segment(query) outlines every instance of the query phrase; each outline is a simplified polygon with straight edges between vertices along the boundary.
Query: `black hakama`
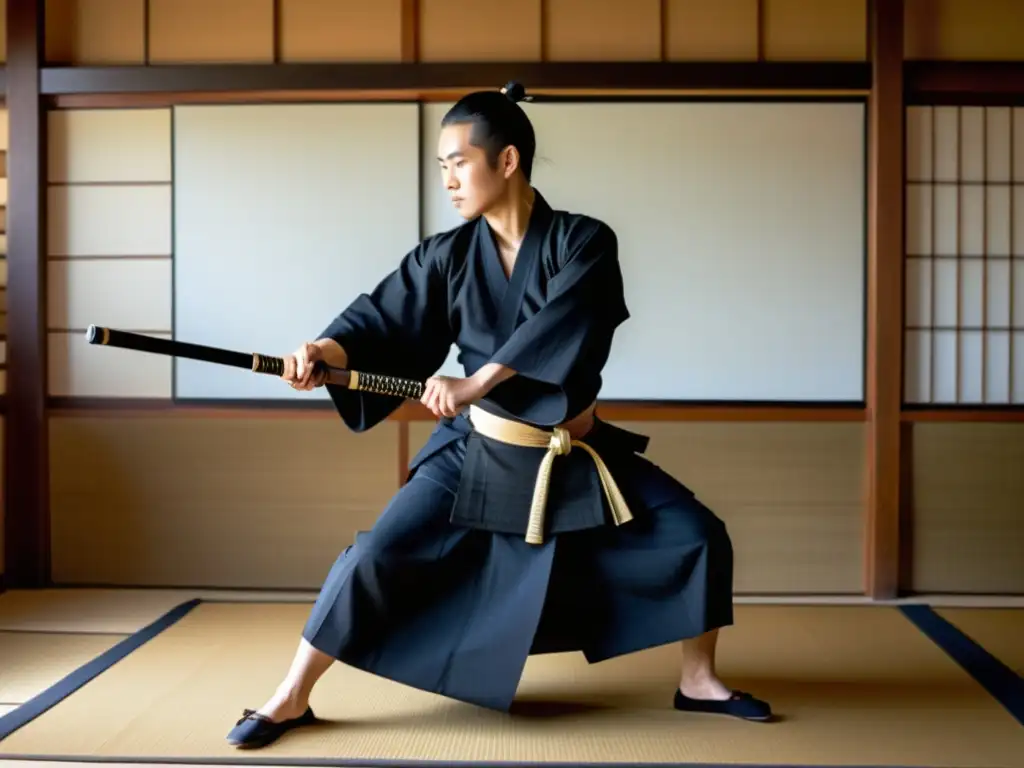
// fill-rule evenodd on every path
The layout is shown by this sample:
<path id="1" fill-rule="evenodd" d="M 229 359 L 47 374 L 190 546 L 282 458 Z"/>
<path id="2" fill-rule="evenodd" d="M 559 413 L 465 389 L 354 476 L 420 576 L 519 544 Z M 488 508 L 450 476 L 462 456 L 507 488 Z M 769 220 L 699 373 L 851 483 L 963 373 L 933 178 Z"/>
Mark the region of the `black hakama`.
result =
<path id="1" fill-rule="evenodd" d="M 423 461 L 374 525 L 334 562 L 302 636 L 317 649 L 345 664 L 410 686 L 490 708 L 507 710 L 513 700 L 528 654 L 581 650 L 590 663 L 691 637 L 732 623 L 733 550 L 724 523 L 668 474 L 640 455 L 610 450 L 601 453 L 636 518 L 623 526 L 608 525 L 549 536 L 542 546 L 527 544 L 522 535 L 455 526 L 450 520 L 466 450 L 465 435 Z M 438 431 L 467 431 L 466 416 L 438 425 Z"/>
<path id="2" fill-rule="evenodd" d="M 529 654 L 580 650 L 591 663 L 695 636 L 732 623 L 733 550 L 725 526 L 690 490 L 642 456 L 647 439 L 601 421 L 583 440 L 603 458 L 635 518 L 619 526 L 612 524 L 592 458 L 581 449 L 553 460 L 544 543 L 532 545 L 523 538 L 541 451 L 484 438 L 463 415 L 441 421 L 410 467 L 410 476 L 374 525 L 334 562 L 302 634 L 312 646 L 344 664 L 423 690 L 497 710 L 509 709 Z M 547 428 L 571 419 L 597 397 L 614 330 L 627 318 L 615 236 L 607 225 L 584 216 L 552 210 L 538 192 L 528 229 L 510 280 L 506 279 L 484 219 L 424 240 L 372 293 L 359 297 L 322 333 L 343 345 L 352 369 L 423 379 L 436 372 L 455 343 L 468 376 L 488 362 L 505 364 L 518 374 L 493 389 L 479 406 L 493 415 Z M 372 428 L 401 404 L 397 399 L 328 387 L 344 423 L 357 432 Z"/>

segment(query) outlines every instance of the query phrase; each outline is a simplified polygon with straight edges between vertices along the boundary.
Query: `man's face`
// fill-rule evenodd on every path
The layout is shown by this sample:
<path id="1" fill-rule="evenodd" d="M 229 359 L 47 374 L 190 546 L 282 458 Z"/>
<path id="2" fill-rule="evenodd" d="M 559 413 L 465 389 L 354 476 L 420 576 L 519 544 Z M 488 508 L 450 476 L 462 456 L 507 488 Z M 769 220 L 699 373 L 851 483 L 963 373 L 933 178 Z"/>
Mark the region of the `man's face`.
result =
<path id="1" fill-rule="evenodd" d="M 510 161 L 508 149 L 498 155 L 497 168 L 491 168 L 484 150 L 470 143 L 473 126 L 469 124 L 457 124 L 443 127 L 438 146 L 438 158 L 443 182 L 455 208 L 463 218 L 468 220 L 484 213 L 504 194 L 511 171 L 507 167 Z"/>

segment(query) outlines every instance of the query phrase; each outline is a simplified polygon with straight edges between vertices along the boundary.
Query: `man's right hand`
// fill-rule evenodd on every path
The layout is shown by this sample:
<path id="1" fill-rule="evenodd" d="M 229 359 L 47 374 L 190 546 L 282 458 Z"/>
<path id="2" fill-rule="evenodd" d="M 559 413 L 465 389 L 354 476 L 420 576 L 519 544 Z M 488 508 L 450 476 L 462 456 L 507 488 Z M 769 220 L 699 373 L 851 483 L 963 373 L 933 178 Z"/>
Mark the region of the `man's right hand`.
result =
<path id="1" fill-rule="evenodd" d="M 323 349 L 311 341 L 300 346 L 293 355 L 284 357 L 284 371 L 282 377 L 287 382 L 295 389 L 305 391 L 312 390 L 322 383 L 323 375 L 314 375 L 314 364 L 324 360 Z"/>

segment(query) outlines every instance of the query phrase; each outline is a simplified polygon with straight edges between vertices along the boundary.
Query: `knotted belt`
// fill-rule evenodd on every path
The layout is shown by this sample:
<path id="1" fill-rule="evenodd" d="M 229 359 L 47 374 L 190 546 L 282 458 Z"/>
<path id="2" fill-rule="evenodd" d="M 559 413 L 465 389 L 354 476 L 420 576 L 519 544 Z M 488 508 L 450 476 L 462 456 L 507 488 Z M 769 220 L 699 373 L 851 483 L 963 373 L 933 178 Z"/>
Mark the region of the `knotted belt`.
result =
<path id="1" fill-rule="evenodd" d="M 549 431 L 494 415 L 475 406 L 470 406 L 470 419 L 474 428 L 483 436 L 505 443 L 522 447 L 547 448 L 538 470 L 525 539 L 529 544 L 542 544 L 547 500 L 553 462 L 556 456 L 569 454 L 573 446 L 581 448 L 593 458 L 615 524 L 620 525 L 633 519 L 625 499 L 603 460 L 593 448 L 580 440 L 572 439 L 568 430 L 563 427 L 557 427 Z"/>

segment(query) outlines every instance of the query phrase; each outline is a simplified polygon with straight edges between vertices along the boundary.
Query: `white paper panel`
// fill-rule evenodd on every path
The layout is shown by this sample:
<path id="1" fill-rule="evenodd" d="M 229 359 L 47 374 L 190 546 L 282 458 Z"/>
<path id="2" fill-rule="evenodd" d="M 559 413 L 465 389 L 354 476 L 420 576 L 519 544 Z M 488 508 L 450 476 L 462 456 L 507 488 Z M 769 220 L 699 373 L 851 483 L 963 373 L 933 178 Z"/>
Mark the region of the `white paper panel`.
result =
<path id="1" fill-rule="evenodd" d="M 171 112 L 165 109 L 80 109 L 51 111 L 48 115 L 48 178 L 50 182 L 169 182 L 171 178 Z"/>
<path id="2" fill-rule="evenodd" d="M 945 106 L 933 108 L 934 128 L 934 181 L 957 181 L 959 174 L 959 156 L 958 145 L 959 123 L 958 108 Z"/>
<path id="3" fill-rule="evenodd" d="M 1014 332 L 1012 344 L 1013 344 L 1013 403 L 1024 403 L 1024 332 Z"/>
<path id="4" fill-rule="evenodd" d="M 934 338 L 932 366 L 934 387 L 933 402 L 948 404 L 957 402 L 957 384 L 958 354 L 957 333 L 953 331 L 935 331 Z"/>
<path id="5" fill-rule="evenodd" d="M 960 180 L 974 182 L 982 182 L 985 177 L 985 141 L 986 133 L 984 107 L 964 107 L 961 112 L 960 163 Z"/>
<path id="6" fill-rule="evenodd" d="M 905 210 L 906 251 L 908 255 L 932 255 L 932 220 L 933 188 L 926 184 L 911 184 L 906 187 Z"/>
<path id="7" fill-rule="evenodd" d="M 82 333 L 50 332 L 48 336 L 48 392 L 51 396 L 72 397 L 170 398 L 171 394 L 171 357 L 141 353 L 130 350 L 89 344 Z"/>
<path id="8" fill-rule="evenodd" d="M 932 153 L 933 149 L 932 134 L 932 107 L 913 106 L 907 108 L 905 129 L 906 133 L 906 176 L 908 181 L 930 181 L 932 177 Z"/>
<path id="9" fill-rule="evenodd" d="M 961 255 L 972 256 L 984 255 L 986 247 L 986 234 L 985 187 L 975 185 L 960 187 L 960 240 L 959 247 Z"/>
<path id="10" fill-rule="evenodd" d="M 986 193 L 986 202 L 987 256 L 1010 256 L 1010 186 L 990 186 L 985 189 Z"/>
<path id="11" fill-rule="evenodd" d="M 981 259 L 964 259 L 960 265 L 960 326 L 967 328 L 980 328 L 983 324 L 984 314 L 985 274 L 985 265 Z"/>
<path id="12" fill-rule="evenodd" d="M 1009 326 L 1010 320 L 1010 260 L 990 260 L 987 264 L 986 273 L 987 293 L 986 306 L 987 326 L 1005 328 Z"/>
<path id="13" fill-rule="evenodd" d="M 864 113 L 862 104 L 708 103 L 640 104 L 528 104 L 540 141 L 535 184 L 555 207 L 583 211 L 607 221 L 618 234 L 632 318 L 617 336 L 601 397 L 639 399 L 846 400 L 862 398 L 864 287 Z M 179 339 L 243 350 L 285 354 L 321 330 L 357 293 L 370 290 L 420 238 L 419 173 L 424 172 L 424 235 L 462 223 L 447 204 L 435 159 L 439 120 L 447 105 L 425 106 L 422 145 L 414 105 L 186 106 L 175 113 L 175 333 Z M 177 367 L 178 396 L 206 398 L 316 397 L 251 373 L 180 361 Z M 459 371 L 453 357 L 443 370 Z"/>
<path id="14" fill-rule="evenodd" d="M 1011 193 L 1012 197 L 1013 219 L 1013 242 L 1012 247 L 1014 256 L 1020 257 L 1024 257 L 1024 183 L 1013 186 Z M 1024 144 L 1022 144 L 1022 149 L 1020 154 L 1024 156 Z"/>
<path id="15" fill-rule="evenodd" d="M 861 104 L 731 103 L 596 104 L 540 104 L 526 105 L 539 137 L 534 183 L 554 207 L 585 212 L 608 222 L 618 234 L 631 320 L 619 331 L 605 378 L 603 397 L 632 399 L 841 400 L 862 398 L 864 287 L 864 112 Z M 425 232 L 442 231 L 460 222 L 444 194 L 436 160 L 439 123 L 448 105 L 431 103 L 424 111 Z"/>
<path id="16" fill-rule="evenodd" d="M 175 338 L 248 352 L 286 354 L 313 338 L 360 293 L 370 291 L 420 240 L 418 118 L 415 104 L 312 104 L 308 105 L 187 106 L 175 109 Z M 326 392 L 297 393 L 276 378 L 231 368 L 184 360 L 176 364 L 176 394 L 183 398 L 322 398 Z"/>
<path id="17" fill-rule="evenodd" d="M 1013 135 L 1012 139 L 1014 150 L 1013 157 L 1014 161 L 1013 168 L 1013 180 L 1019 183 L 1024 183 L 1024 107 L 1015 107 L 1013 111 L 1012 123 Z"/>
<path id="18" fill-rule="evenodd" d="M 958 261 L 950 259 L 937 259 L 934 266 L 935 270 L 934 283 L 934 326 L 949 328 L 957 326 L 958 286 Z"/>
<path id="19" fill-rule="evenodd" d="M 985 390 L 987 403 L 1009 403 L 1010 367 L 1010 334 L 1005 331 L 991 331 L 987 337 L 985 356 Z"/>
<path id="20" fill-rule="evenodd" d="M 981 403 L 983 398 L 982 373 L 984 369 L 983 358 L 983 334 L 979 331 L 964 330 L 960 332 L 958 362 L 960 369 L 960 391 L 959 398 L 960 402 L 974 404 Z"/>
<path id="21" fill-rule="evenodd" d="M 172 251 L 172 190 L 170 184 L 153 185 L 51 186 L 48 190 L 48 253 L 52 256 L 170 256 Z"/>
<path id="22" fill-rule="evenodd" d="M 140 259 L 119 258 L 91 260 L 75 259 L 50 261 L 48 265 L 48 330 L 82 330 L 93 324 L 127 330 L 171 333 L 172 263 L 170 259 Z"/>
<path id="23" fill-rule="evenodd" d="M 931 395 L 930 377 L 931 361 L 931 332 L 912 330 L 906 332 L 904 353 L 905 364 L 904 387 L 904 397 L 907 403 L 922 403 L 929 402 Z"/>
<path id="24" fill-rule="evenodd" d="M 922 327 L 931 325 L 931 295 L 932 261 L 927 258 L 909 258 L 906 262 L 905 284 L 906 292 L 906 302 L 905 321 L 908 326 Z"/>
<path id="25" fill-rule="evenodd" d="M 1024 324 L 1024 250 L 1024 126 L 1024 109 L 1003 107 L 909 107 L 906 111 L 906 178 L 923 182 L 908 185 L 906 200 L 906 289 L 905 324 L 914 327 L 935 327 L 933 334 L 906 335 L 905 396 L 908 402 L 1008 404 L 1018 398 L 1017 372 L 1024 352 L 1014 346 Z M 926 273 L 927 260 L 912 258 L 919 253 L 946 257 L 933 261 L 934 275 Z"/>
<path id="26" fill-rule="evenodd" d="M 1024 329 L 1024 260 L 1020 259 L 1016 259 L 1012 261 L 1013 283 L 1012 291 L 1013 297 L 1011 320 L 1015 328 Z"/>
<path id="27" fill-rule="evenodd" d="M 1011 107 L 988 107 L 986 121 L 986 165 L 987 181 L 992 182 L 1006 182 L 1010 180 L 1011 167 L 1010 126 L 1010 119 Z"/>
<path id="28" fill-rule="evenodd" d="M 933 188 L 934 202 L 934 255 L 945 256 L 956 256 L 961 253 L 959 240 L 961 228 L 959 218 L 959 187 L 951 185 L 938 185 Z"/>

